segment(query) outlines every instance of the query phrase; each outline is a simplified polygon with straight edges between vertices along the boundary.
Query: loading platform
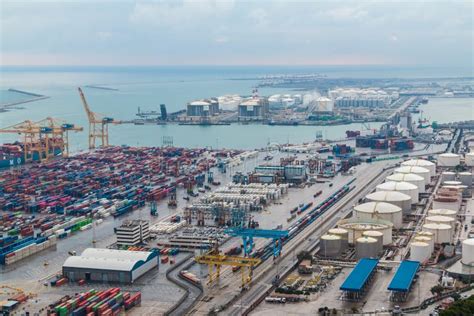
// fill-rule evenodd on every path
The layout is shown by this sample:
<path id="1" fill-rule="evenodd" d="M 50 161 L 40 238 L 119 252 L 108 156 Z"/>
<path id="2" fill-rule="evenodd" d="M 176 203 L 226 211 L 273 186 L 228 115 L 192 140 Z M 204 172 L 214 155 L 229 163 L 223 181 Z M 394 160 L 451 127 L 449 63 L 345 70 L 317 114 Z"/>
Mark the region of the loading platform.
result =
<path id="1" fill-rule="evenodd" d="M 375 275 L 377 264 L 378 266 L 379 261 L 378 259 L 362 258 L 357 264 L 341 286 L 339 290 L 343 291 L 343 295 L 342 299 L 347 300 L 358 300 L 365 296 L 369 286 Z"/>
<path id="2" fill-rule="evenodd" d="M 388 287 L 388 290 L 391 291 L 391 295 L 390 300 L 397 302 L 402 302 L 406 300 L 415 279 L 418 270 L 420 266 L 420 262 L 406 260 L 402 261 Z"/>

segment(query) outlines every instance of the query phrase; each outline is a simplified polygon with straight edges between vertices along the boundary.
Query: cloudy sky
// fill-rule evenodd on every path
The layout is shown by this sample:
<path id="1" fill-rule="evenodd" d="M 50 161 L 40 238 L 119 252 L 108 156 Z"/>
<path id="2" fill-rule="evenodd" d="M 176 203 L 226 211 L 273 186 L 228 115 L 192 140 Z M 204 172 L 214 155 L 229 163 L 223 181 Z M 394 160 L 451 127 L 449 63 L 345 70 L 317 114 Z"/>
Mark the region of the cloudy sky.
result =
<path id="1" fill-rule="evenodd" d="M 78 1 L 0 0 L 0 48 L 2 65 L 249 65 L 253 64 L 278 65 L 323 65 L 368 64 L 446 66 L 473 66 L 473 2 L 460 0 L 452 1 L 438 0 L 430 2 L 422 1 L 240 1 L 183 0 L 165 1 L 112 1 L 86 0 Z"/>

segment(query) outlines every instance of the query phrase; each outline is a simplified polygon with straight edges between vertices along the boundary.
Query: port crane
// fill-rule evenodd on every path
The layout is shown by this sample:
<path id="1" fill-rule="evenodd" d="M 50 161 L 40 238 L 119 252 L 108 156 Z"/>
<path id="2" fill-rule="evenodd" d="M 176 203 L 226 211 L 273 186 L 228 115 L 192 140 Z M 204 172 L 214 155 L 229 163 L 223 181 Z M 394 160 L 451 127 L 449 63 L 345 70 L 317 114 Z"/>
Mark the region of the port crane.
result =
<path id="1" fill-rule="evenodd" d="M 282 246 L 282 238 L 288 237 L 289 232 L 286 230 L 266 230 L 260 229 L 240 228 L 236 227 L 234 228 L 225 229 L 225 233 L 231 236 L 237 236 L 242 237 L 244 254 L 245 256 L 249 256 L 252 251 L 254 247 L 254 237 L 267 238 L 273 239 L 273 253 L 274 259 L 280 255 Z"/>
<path id="2" fill-rule="evenodd" d="M 32 161 L 35 153 L 36 153 L 41 161 L 44 153 L 41 145 L 39 136 L 40 132 L 40 127 L 35 123 L 29 120 L 24 120 L 26 121 L 16 124 L 0 129 L 0 133 L 7 134 L 16 134 L 23 135 L 23 156 L 24 162 Z"/>
<path id="3" fill-rule="evenodd" d="M 243 288 L 247 285 L 252 281 L 252 271 L 257 265 L 261 263 L 261 260 L 257 258 L 252 258 L 235 256 L 231 256 L 225 255 L 220 253 L 217 247 L 217 242 L 216 247 L 204 255 L 200 255 L 195 257 L 195 261 L 199 263 L 208 265 L 209 269 L 209 278 L 208 285 L 219 279 L 220 277 L 221 266 L 225 266 L 240 267 L 241 273 L 241 287 Z"/>
<path id="4" fill-rule="evenodd" d="M 89 143 L 89 149 L 93 149 L 96 148 L 96 143 L 97 137 L 100 141 L 101 147 L 105 147 L 109 146 L 109 139 L 108 124 L 121 124 L 121 121 L 114 120 L 114 119 L 92 111 L 89 106 L 86 99 L 84 94 L 81 88 L 79 86 L 78 90 L 82 101 L 83 106 L 88 117 L 89 125 L 89 137 L 88 135 Z"/>
<path id="5" fill-rule="evenodd" d="M 49 117 L 35 123 L 40 127 L 40 136 L 45 133 L 48 137 L 44 143 L 45 146 L 46 158 L 48 158 L 55 155 L 56 149 L 57 149 L 61 152 L 63 157 L 69 157 L 69 131 L 79 132 L 83 131 L 83 127 L 78 126 L 56 118 Z"/>

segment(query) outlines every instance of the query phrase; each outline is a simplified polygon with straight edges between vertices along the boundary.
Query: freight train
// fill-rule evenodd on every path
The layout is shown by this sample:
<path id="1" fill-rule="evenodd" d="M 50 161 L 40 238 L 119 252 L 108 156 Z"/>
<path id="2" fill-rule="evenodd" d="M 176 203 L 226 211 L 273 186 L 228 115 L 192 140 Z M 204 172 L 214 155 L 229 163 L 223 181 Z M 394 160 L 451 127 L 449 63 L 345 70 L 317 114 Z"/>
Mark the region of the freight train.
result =
<path id="1" fill-rule="evenodd" d="M 188 271 L 184 270 L 180 272 L 179 276 L 184 279 L 198 286 L 201 286 L 201 281 L 197 276 L 192 273 L 191 273 Z"/>

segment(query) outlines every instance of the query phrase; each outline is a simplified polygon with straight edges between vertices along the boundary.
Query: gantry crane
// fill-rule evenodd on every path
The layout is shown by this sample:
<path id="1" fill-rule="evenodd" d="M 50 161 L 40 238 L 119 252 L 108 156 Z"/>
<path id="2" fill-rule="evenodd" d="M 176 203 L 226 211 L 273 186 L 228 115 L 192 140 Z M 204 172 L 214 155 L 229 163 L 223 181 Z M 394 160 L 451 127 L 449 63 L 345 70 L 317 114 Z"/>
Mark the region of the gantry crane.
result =
<path id="1" fill-rule="evenodd" d="M 209 268 L 209 279 L 208 284 L 220 278 L 221 266 L 225 266 L 240 267 L 242 278 L 241 287 L 243 288 L 252 281 L 252 272 L 254 267 L 260 264 L 261 260 L 257 258 L 253 258 L 233 256 L 229 256 L 220 254 L 218 250 L 213 250 L 206 254 L 194 257 L 197 263 L 203 264 L 207 264 Z M 247 276 L 245 270 L 247 270 Z"/>
<path id="2" fill-rule="evenodd" d="M 78 90 L 85 110 L 88 117 L 89 125 L 89 149 L 94 149 L 96 146 L 96 139 L 99 138 L 100 139 L 101 147 L 105 147 L 109 146 L 109 141 L 108 124 L 121 124 L 121 121 L 117 121 L 110 117 L 107 117 L 101 114 L 91 111 L 83 92 L 79 86 Z"/>
<path id="3" fill-rule="evenodd" d="M 0 129 L 0 133 L 6 133 L 23 135 L 23 156 L 24 162 L 33 161 L 35 152 L 38 156 L 38 160 L 41 160 L 44 155 L 43 148 L 40 142 L 40 126 L 37 124 L 29 120 L 4 128 Z"/>
<path id="4" fill-rule="evenodd" d="M 288 235 L 288 230 L 273 230 L 253 229 L 233 227 L 225 230 L 225 233 L 231 236 L 238 236 L 242 237 L 244 254 L 246 256 L 250 255 L 253 249 L 254 245 L 253 237 L 269 238 L 273 239 L 273 257 L 275 258 L 279 256 L 281 252 L 282 244 L 282 238 L 286 238 Z"/>
<path id="5" fill-rule="evenodd" d="M 47 136 L 45 142 L 41 142 L 45 145 L 46 158 L 56 155 L 57 150 L 62 153 L 63 157 L 69 157 L 69 131 L 73 131 L 78 132 L 83 131 L 83 127 L 77 126 L 59 119 L 49 117 L 45 119 L 35 123 L 40 126 L 40 136 L 44 134 Z"/>

